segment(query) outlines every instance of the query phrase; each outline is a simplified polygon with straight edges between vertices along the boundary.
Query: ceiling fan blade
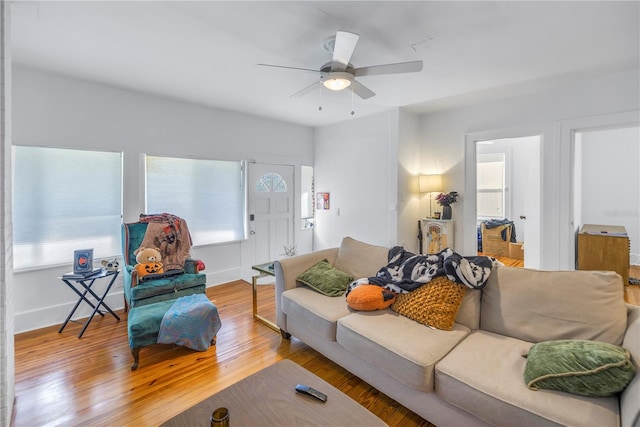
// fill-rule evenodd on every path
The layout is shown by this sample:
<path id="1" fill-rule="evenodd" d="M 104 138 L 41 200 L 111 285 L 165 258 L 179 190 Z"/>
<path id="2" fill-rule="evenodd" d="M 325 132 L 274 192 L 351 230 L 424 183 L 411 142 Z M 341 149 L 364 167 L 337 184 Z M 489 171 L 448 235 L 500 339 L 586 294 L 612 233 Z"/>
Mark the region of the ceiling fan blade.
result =
<path id="1" fill-rule="evenodd" d="M 353 92 L 361 98 L 363 99 L 367 99 L 372 97 L 375 96 L 375 93 L 354 79 L 351 83 L 350 88 Z"/>
<path id="2" fill-rule="evenodd" d="M 289 69 L 296 70 L 312 72 L 316 73 L 320 73 L 320 71 L 311 69 L 295 67 L 276 65 L 259 63 L 258 66 L 270 67 L 279 68 Z"/>
<path id="3" fill-rule="evenodd" d="M 357 68 L 352 71 L 355 77 L 388 74 L 418 72 L 423 69 L 423 61 L 421 60 L 416 61 L 397 63 L 365 67 Z"/>
<path id="4" fill-rule="evenodd" d="M 347 67 L 359 39 L 359 35 L 353 33 L 342 31 L 337 31 L 333 50 L 332 71 L 344 71 Z"/>
<path id="5" fill-rule="evenodd" d="M 317 87 L 320 83 L 318 80 L 310 85 L 302 89 L 297 92 L 290 95 L 290 98 L 300 97 L 310 92 Z"/>

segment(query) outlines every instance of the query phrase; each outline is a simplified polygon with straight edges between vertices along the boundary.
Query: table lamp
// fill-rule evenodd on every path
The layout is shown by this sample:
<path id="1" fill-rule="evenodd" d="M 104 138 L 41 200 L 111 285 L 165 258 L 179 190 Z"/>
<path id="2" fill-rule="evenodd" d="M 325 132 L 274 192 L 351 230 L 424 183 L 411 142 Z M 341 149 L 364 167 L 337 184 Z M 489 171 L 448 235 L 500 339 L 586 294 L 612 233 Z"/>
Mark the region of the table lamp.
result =
<path id="1" fill-rule="evenodd" d="M 432 205 L 433 201 L 432 196 L 432 192 L 441 192 L 441 175 L 437 174 L 433 174 L 429 175 L 419 175 L 419 191 L 422 193 L 429 193 L 429 218 L 433 218 L 432 213 Z"/>

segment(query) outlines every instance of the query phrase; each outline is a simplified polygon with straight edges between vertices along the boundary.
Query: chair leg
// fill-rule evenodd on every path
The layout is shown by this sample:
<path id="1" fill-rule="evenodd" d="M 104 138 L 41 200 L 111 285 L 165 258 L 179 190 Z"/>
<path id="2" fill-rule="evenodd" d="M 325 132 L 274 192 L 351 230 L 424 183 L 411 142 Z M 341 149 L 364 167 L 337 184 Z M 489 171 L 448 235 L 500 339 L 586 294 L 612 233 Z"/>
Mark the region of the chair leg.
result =
<path id="1" fill-rule="evenodd" d="M 131 369 L 133 371 L 137 369 L 139 364 L 139 359 L 140 347 L 136 347 L 131 349 L 131 352 L 134 359 L 134 363 L 132 364 Z"/>

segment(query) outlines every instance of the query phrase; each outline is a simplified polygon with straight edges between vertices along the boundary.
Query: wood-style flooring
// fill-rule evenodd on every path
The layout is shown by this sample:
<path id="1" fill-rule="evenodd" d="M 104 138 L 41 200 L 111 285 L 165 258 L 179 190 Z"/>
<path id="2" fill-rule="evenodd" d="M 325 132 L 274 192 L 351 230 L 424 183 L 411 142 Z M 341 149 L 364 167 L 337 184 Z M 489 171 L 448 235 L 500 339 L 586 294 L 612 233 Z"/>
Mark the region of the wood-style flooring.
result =
<path id="1" fill-rule="evenodd" d="M 361 404 L 391 426 L 434 426 L 296 339 L 284 340 L 277 332 L 252 319 L 251 285 L 242 281 L 207 288 L 207 295 L 217 305 L 222 322 L 216 345 L 205 352 L 198 352 L 174 345 L 155 345 L 143 348 L 140 353 L 140 365 L 137 371 L 130 371 L 132 359 L 127 340 L 127 313 L 117 312 L 122 320 L 118 322 L 110 316 L 96 316 L 80 340 L 76 337 L 82 325 L 70 323 L 61 335 L 56 326 L 15 335 L 16 369 L 14 426 L 156 426 L 224 388 L 282 359 L 290 359 L 324 379 Z M 273 286 L 263 286 L 261 292 L 270 292 L 273 301 Z M 265 304 L 261 309 L 270 310 Z"/>
<path id="2" fill-rule="evenodd" d="M 156 426 L 220 390 L 282 359 L 290 359 L 329 382 L 357 401 L 391 426 L 434 426 L 296 339 L 283 340 L 280 334 L 251 318 L 251 285 L 241 280 L 207 289 L 207 295 L 217 305 L 222 321 L 222 328 L 218 334 L 216 346 L 205 352 L 198 352 L 174 345 L 156 345 L 142 348 L 138 371 L 129 371 L 132 360 L 127 341 L 126 313 L 118 312 L 122 320 L 118 323 L 110 316 L 96 316 L 81 339 L 76 338 L 81 326 L 71 322 L 62 334 L 57 333 L 58 325 L 15 335 L 15 387 L 16 397 L 13 426 Z M 259 286 L 260 313 L 270 318 L 274 315 L 273 286 Z M 628 302 L 640 305 L 640 286 L 627 286 Z M 500 259 L 506 265 L 520 266 L 518 260 Z"/>

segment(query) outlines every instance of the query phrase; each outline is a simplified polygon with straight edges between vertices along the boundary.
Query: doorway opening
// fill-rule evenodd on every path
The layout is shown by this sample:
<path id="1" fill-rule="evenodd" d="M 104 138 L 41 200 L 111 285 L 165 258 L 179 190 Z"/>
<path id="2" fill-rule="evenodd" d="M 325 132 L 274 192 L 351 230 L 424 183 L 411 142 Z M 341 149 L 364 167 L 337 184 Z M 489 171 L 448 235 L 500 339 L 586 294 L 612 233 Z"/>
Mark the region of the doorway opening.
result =
<path id="1" fill-rule="evenodd" d="M 541 135 L 533 135 L 475 141 L 476 163 L 475 189 L 476 201 L 475 214 L 478 246 L 478 253 L 496 257 L 508 266 L 539 268 L 540 262 L 541 208 Z"/>

